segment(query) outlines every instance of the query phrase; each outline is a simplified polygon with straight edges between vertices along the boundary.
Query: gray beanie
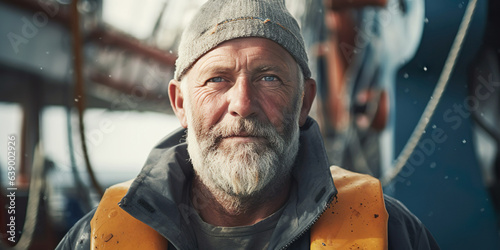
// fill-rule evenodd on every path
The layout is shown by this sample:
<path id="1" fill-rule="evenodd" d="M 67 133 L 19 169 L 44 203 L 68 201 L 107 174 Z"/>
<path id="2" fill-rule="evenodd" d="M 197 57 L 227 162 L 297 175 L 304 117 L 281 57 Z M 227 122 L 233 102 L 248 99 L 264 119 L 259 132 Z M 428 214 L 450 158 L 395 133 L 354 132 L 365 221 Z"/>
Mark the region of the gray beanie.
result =
<path id="1" fill-rule="evenodd" d="M 290 53 L 302 69 L 305 78 L 310 78 L 311 72 L 308 66 L 308 61 L 303 39 L 297 22 L 287 10 L 285 5 L 284 0 L 210 0 L 204 4 L 188 26 L 184 31 L 181 38 L 176 64 L 175 79 L 180 80 L 183 75 L 188 71 L 197 60 L 206 53 L 223 42 L 236 38 L 249 37 L 260 37 L 269 39 L 279 44 Z"/>

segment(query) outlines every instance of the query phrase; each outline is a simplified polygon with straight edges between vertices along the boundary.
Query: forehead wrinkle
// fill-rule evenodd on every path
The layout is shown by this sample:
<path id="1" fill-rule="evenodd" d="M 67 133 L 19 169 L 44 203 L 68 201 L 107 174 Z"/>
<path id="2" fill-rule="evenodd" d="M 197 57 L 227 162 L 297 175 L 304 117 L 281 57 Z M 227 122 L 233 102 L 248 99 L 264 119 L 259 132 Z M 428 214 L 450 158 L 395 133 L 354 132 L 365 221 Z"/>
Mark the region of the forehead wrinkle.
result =
<path id="1" fill-rule="evenodd" d="M 235 69 L 237 64 L 236 65 L 235 60 L 225 55 L 208 55 L 208 57 L 201 60 L 200 61 L 201 64 L 198 67 L 198 69 L 199 73 L 210 72 L 220 72 L 220 73 Z"/>
<path id="2" fill-rule="evenodd" d="M 255 51 L 246 55 L 246 63 L 250 71 L 262 72 L 267 71 L 284 71 L 283 69 L 290 71 L 290 63 L 287 58 L 282 55 L 278 54 L 274 51 L 269 51 L 268 48 L 260 48 Z"/>

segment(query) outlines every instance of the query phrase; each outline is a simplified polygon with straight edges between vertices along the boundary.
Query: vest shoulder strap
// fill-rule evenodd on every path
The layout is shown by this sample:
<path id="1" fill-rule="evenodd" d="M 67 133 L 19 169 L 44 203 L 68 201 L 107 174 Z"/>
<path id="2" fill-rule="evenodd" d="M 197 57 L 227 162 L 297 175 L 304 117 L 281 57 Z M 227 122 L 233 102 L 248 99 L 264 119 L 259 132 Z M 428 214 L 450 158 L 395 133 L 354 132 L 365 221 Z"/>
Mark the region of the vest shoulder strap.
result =
<path id="1" fill-rule="evenodd" d="M 388 215 L 385 206 L 381 184 L 379 180 L 373 177 L 348 171 L 333 165 L 330 169 L 338 193 L 336 198 L 311 229 L 311 249 L 387 249 L 387 229 Z"/>
<path id="2" fill-rule="evenodd" d="M 149 226 L 136 219 L 123 210 L 118 205 L 119 201 L 125 196 L 133 180 L 115 185 L 107 189 L 101 200 L 99 205 L 91 221 L 91 249 L 152 249 L 167 249 L 168 243 L 166 239 Z"/>

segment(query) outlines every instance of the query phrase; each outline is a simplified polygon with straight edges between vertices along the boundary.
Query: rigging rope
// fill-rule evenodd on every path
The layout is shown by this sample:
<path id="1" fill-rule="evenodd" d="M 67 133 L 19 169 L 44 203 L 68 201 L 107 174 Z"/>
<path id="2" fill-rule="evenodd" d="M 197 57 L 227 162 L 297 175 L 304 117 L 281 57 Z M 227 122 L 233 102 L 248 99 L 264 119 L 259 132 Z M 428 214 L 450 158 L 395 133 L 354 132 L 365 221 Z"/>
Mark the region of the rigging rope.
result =
<path id="1" fill-rule="evenodd" d="M 433 93 L 419 121 L 407 143 L 398 157 L 395 162 L 391 172 L 385 175 L 381 180 L 381 181 L 384 186 L 390 183 L 401 171 L 407 162 L 421 138 L 434 113 L 436 108 L 449 81 L 450 76 L 454 68 L 464 40 L 466 35 L 477 4 L 477 0 L 469 0 L 466 10 L 461 22 L 456 36 L 444 65 L 443 70 L 439 78 Z"/>
<path id="2" fill-rule="evenodd" d="M 104 192 L 102 188 L 99 184 L 97 180 L 94 172 L 91 165 L 87 148 L 84 124 L 85 96 L 85 92 L 83 78 L 83 67 L 82 42 L 80 30 L 80 25 L 79 20 L 80 16 L 78 10 L 78 0 L 73 0 L 71 4 L 71 11 L 72 15 L 71 24 L 71 29 L 73 40 L 73 45 L 75 81 L 75 100 L 77 100 L 78 115 L 79 121 L 79 129 L 81 140 L 82 149 L 86 166 L 86 168 L 93 186 L 101 198 Z"/>

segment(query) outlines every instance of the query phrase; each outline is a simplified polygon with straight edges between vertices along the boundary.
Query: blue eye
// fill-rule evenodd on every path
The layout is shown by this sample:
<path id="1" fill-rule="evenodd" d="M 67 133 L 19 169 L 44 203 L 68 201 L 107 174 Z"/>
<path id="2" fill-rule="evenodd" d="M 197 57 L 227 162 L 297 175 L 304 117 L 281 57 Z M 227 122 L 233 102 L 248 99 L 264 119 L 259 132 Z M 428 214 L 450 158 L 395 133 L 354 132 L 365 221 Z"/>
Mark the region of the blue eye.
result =
<path id="1" fill-rule="evenodd" d="M 210 79 L 206 82 L 223 82 L 226 80 L 221 77 L 215 77 Z"/>
<path id="2" fill-rule="evenodd" d="M 280 78 L 276 76 L 270 75 L 266 76 L 262 76 L 258 81 L 261 86 L 266 87 L 277 87 L 281 86 L 282 82 Z"/>
<path id="3" fill-rule="evenodd" d="M 260 80 L 267 81 L 278 81 L 280 80 L 276 77 L 274 76 L 265 76 Z"/>

